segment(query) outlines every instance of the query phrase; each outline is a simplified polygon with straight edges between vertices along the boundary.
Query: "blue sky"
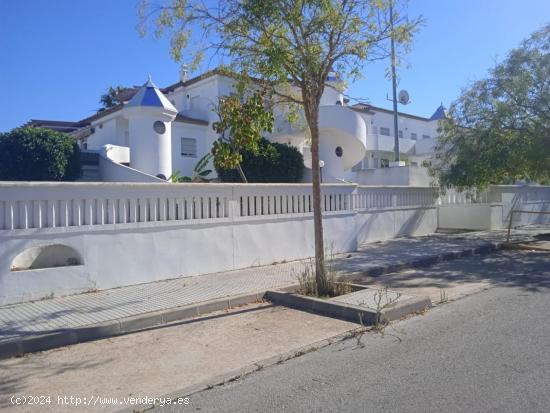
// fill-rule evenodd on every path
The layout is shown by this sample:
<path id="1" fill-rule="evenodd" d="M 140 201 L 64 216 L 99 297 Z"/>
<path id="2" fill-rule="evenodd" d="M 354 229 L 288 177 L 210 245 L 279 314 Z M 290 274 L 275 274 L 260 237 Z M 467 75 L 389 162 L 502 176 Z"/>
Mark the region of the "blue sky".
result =
<path id="1" fill-rule="evenodd" d="M 99 97 L 109 85 L 134 85 L 144 83 L 149 73 L 160 87 L 171 84 L 178 80 L 178 65 L 169 58 L 167 40 L 140 39 L 135 29 L 137 0 L 0 0 L 0 72 L 2 88 L 0 103 L 0 131 L 6 131 L 31 119 L 79 120 L 94 113 L 98 106 Z M 550 0 L 410 0 L 407 12 L 412 16 L 423 15 L 427 22 L 416 38 L 412 51 L 406 58 L 409 67 L 400 69 L 400 87 L 409 90 L 412 103 L 400 110 L 428 117 L 442 101 L 446 106 L 459 95 L 461 89 L 473 80 L 484 77 L 491 66 L 505 57 L 508 50 L 518 45 L 521 40 L 550 21 Z M 364 78 L 349 87 L 348 94 L 367 99 L 372 104 L 390 108 L 392 103 L 386 100 L 386 94 L 391 92 L 391 84 L 384 76 L 386 62 L 365 67 Z M 203 64 L 202 71 L 216 66 Z"/>

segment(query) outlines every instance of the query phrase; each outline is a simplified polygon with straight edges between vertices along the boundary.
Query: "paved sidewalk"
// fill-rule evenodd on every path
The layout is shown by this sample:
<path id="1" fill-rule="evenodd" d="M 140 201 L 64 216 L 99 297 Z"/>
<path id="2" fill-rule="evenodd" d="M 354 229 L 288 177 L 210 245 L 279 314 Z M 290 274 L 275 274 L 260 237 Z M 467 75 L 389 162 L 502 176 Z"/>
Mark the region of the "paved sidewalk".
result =
<path id="1" fill-rule="evenodd" d="M 261 293 L 267 290 L 287 287 L 297 283 L 297 277 L 310 260 L 287 263 L 192 277 L 187 277 L 102 291 L 0 307 L 0 343 L 14 341 L 69 329 L 83 327 L 204 302 L 248 294 Z M 359 251 L 335 257 L 335 266 L 340 273 L 347 275 L 373 275 L 391 272 L 402 268 L 420 266 L 473 253 L 485 252 L 499 247 L 505 239 L 505 230 L 454 235 L 436 234 L 419 238 L 398 239 L 380 243 L 362 245 Z M 542 232 L 550 232 L 548 228 L 532 227 L 514 231 L 513 242 L 523 242 L 531 240 L 533 236 Z"/>
<path id="2" fill-rule="evenodd" d="M 482 253 L 501 248 L 506 239 L 507 231 L 502 229 L 497 231 L 488 231 L 470 232 L 455 234 L 435 234 L 421 237 L 397 239 L 380 243 L 364 244 L 360 247 L 358 252 L 352 253 L 350 258 L 343 259 L 339 257 L 335 260 L 337 269 L 351 276 L 367 275 L 372 276 L 394 272 L 402 269 L 428 265 L 474 253 Z M 550 226 L 532 226 L 512 230 L 510 243 L 532 243 L 538 234 L 550 233 Z"/>

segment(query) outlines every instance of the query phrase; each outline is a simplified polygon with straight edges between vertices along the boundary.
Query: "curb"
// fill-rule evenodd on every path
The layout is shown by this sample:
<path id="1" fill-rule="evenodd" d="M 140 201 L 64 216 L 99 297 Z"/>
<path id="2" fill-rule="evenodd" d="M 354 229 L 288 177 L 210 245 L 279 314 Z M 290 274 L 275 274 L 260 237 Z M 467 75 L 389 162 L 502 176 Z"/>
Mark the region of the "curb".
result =
<path id="1" fill-rule="evenodd" d="M 21 338 L 15 340 L 0 342 L 0 360 L 12 357 L 21 356 L 28 353 L 37 352 L 84 342 L 118 336 L 168 324 L 173 322 L 191 318 L 216 311 L 225 310 L 251 303 L 264 301 L 265 291 L 264 291 L 212 300 L 175 308 L 137 315 L 86 326 L 59 330 L 44 334 Z M 291 291 L 297 287 L 288 286 L 281 289 L 281 291 Z"/>
<path id="2" fill-rule="evenodd" d="M 508 250 L 521 250 L 534 251 L 538 251 L 549 252 L 550 248 L 536 245 L 531 245 L 528 243 L 512 244 L 514 243 L 507 243 L 503 244 L 503 249 Z"/>
<path id="3" fill-rule="evenodd" d="M 325 315 L 361 324 L 367 326 L 393 321 L 413 313 L 418 313 L 423 311 L 432 306 L 429 297 L 413 296 L 401 302 L 400 301 L 387 307 L 382 309 L 378 312 L 370 308 L 312 297 L 294 294 L 290 292 L 270 291 L 266 291 L 265 298 L 276 304 L 317 314 Z"/>
<path id="4" fill-rule="evenodd" d="M 339 334 L 329 338 L 320 340 L 316 342 L 268 358 L 211 378 L 170 393 L 161 397 L 174 400 L 174 399 L 188 397 L 194 394 L 241 379 L 253 373 L 284 362 L 311 352 L 319 350 L 330 345 L 344 341 L 355 336 L 364 329 L 362 327 L 357 327 L 344 333 Z M 131 413 L 147 411 L 156 406 L 152 404 L 130 407 L 116 411 L 119 413 Z"/>

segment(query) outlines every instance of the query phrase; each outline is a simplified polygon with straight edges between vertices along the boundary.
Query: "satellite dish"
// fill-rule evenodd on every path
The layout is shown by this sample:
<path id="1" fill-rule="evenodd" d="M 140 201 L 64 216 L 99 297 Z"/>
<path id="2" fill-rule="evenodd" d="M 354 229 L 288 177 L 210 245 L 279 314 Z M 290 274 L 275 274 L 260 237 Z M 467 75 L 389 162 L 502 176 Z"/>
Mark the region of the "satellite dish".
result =
<path id="1" fill-rule="evenodd" d="M 405 105 L 409 103 L 409 93 L 405 90 L 401 90 L 398 95 L 398 100 L 401 104 Z"/>

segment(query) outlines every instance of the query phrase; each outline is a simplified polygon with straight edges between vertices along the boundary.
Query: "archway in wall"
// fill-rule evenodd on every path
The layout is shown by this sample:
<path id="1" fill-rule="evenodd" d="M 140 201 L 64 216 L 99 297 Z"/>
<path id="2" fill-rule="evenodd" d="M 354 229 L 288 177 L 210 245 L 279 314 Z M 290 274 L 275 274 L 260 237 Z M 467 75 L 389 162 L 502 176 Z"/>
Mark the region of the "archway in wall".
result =
<path id="1" fill-rule="evenodd" d="M 13 260 L 10 267 L 10 271 L 17 271 L 50 268 L 79 265 L 83 265 L 83 259 L 77 250 L 69 246 L 61 244 L 50 244 L 46 245 L 36 246 L 26 249 L 18 254 Z"/>

